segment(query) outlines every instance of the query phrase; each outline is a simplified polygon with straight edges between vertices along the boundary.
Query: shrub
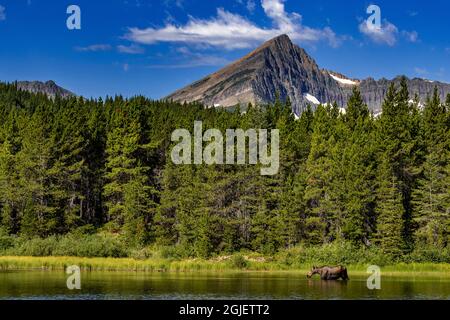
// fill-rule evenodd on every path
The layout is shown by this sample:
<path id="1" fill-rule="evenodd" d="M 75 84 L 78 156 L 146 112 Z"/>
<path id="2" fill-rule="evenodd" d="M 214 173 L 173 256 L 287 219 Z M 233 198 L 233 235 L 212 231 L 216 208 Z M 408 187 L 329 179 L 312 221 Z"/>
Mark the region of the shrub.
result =
<path id="1" fill-rule="evenodd" d="M 14 248 L 12 253 L 16 255 L 27 256 L 52 256 L 59 242 L 57 236 L 51 236 L 44 239 L 42 238 L 34 238 L 30 239 L 20 238 L 19 240 L 19 244 Z"/>
<path id="2" fill-rule="evenodd" d="M 182 245 L 178 245 L 174 246 L 163 246 L 158 248 L 159 252 L 161 258 L 166 259 L 179 259 L 188 258 L 196 256 L 194 252 L 194 248 Z"/>
<path id="3" fill-rule="evenodd" d="M 129 257 L 138 260 L 144 260 L 153 257 L 153 252 L 147 247 L 139 249 L 134 249 L 130 251 Z"/>
<path id="4" fill-rule="evenodd" d="M 0 253 L 4 252 L 4 251 L 14 247 L 16 238 L 8 234 L 8 233 L 4 228 L 0 227 Z"/>
<path id="5" fill-rule="evenodd" d="M 69 235 L 63 238 L 57 252 L 55 252 L 55 255 L 62 255 L 86 257 L 114 257 L 116 258 L 129 256 L 126 247 L 120 239 L 114 236 L 105 234 L 101 235 L 95 234 L 93 235 L 87 235 L 80 237 Z"/>
<path id="6" fill-rule="evenodd" d="M 45 238 L 33 238 L 29 239 L 23 238 L 19 238 L 13 247 L 10 246 L 7 250 L 3 250 L 3 254 L 26 256 L 67 256 L 90 257 L 124 257 L 128 256 L 128 252 L 122 241 L 116 237 L 109 235 L 101 235 L 95 234 L 91 235 L 70 234 L 62 236 L 52 236 Z"/>
<path id="7" fill-rule="evenodd" d="M 244 256 L 240 254 L 236 254 L 238 255 L 234 255 L 231 260 L 231 266 L 234 268 L 240 269 L 244 269 L 248 267 L 248 262 Z"/>
<path id="8" fill-rule="evenodd" d="M 342 241 L 337 241 L 333 243 L 320 246 L 298 246 L 293 248 L 280 251 L 276 256 L 276 260 L 287 266 L 299 265 L 303 265 L 307 264 L 312 265 L 336 265 L 341 264 L 345 265 L 352 264 L 373 264 L 381 266 L 389 264 L 393 262 L 392 257 L 382 252 L 381 249 L 374 247 L 357 247 L 348 242 Z"/>
<path id="9" fill-rule="evenodd" d="M 443 248 L 428 246 L 420 246 L 410 253 L 410 254 L 405 256 L 404 259 L 405 262 L 420 263 L 450 263 L 450 251 L 449 247 Z"/>

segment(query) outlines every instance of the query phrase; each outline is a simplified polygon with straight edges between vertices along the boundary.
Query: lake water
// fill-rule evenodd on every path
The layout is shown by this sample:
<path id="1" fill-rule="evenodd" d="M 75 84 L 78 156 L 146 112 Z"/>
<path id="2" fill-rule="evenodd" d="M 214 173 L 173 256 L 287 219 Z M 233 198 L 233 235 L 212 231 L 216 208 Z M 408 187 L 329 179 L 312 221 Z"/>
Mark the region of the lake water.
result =
<path id="1" fill-rule="evenodd" d="M 0 299 L 450 299 L 450 277 L 404 276 L 400 277 L 382 276 L 381 283 L 381 290 L 369 290 L 366 284 L 367 276 L 350 276 L 351 280 L 347 282 L 339 281 L 322 281 L 318 279 L 307 279 L 303 273 L 260 273 L 254 272 L 228 273 L 144 273 L 122 272 L 81 272 L 81 290 L 69 290 L 66 285 L 67 275 L 62 271 L 0 271 Z"/>

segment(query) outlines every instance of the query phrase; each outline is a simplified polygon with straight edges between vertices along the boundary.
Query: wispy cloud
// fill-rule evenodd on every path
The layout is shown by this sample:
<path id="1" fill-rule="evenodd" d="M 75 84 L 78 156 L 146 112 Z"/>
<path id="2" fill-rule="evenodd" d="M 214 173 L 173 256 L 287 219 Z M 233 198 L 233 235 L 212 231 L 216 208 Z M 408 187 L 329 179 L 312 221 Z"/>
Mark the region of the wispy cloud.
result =
<path id="1" fill-rule="evenodd" d="M 223 66 L 230 62 L 219 57 L 211 56 L 212 57 L 203 56 L 205 57 L 183 63 L 165 64 L 160 64 L 148 65 L 147 68 L 152 69 L 185 69 L 201 67 L 216 66 Z"/>
<path id="2" fill-rule="evenodd" d="M 164 0 L 163 2 L 166 7 L 170 7 L 174 5 L 179 8 L 182 9 L 183 9 L 184 0 Z"/>
<path id="3" fill-rule="evenodd" d="M 240 15 L 229 12 L 222 8 L 217 8 L 217 16 L 206 19 L 198 19 L 190 16 L 188 22 L 184 25 L 177 25 L 173 23 L 167 23 L 163 28 L 148 28 L 144 29 L 134 28 L 130 28 L 128 33 L 125 37 L 134 42 L 142 44 L 152 44 L 160 42 L 166 42 L 213 46 L 228 49 L 235 49 L 248 48 L 281 34 L 288 34 L 292 40 L 302 43 L 307 42 L 327 41 L 333 47 L 338 46 L 342 40 L 334 32 L 331 28 L 327 27 L 321 29 L 308 27 L 302 24 L 302 16 L 297 13 L 289 13 L 285 11 L 284 0 L 262 0 L 261 5 L 267 17 L 271 19 L 273 26 L 272 28 L 264 28 L 257 25 Z"/>
<path id="4" fill-rule="evenodd" d="M 129 46 L 119 45 L 118 44 L 117 49 L 120 53 L 133 54 L 141 54 L 145 53 L 145 49 L 137 45 L 133 44 Z"/>
<path id="5" fill-rule="evenodd" d="M 6 8 L 4 6 L 0 5 L 0 21 L 2 21 L 6 20 Z"/>
<path id="6" fill-rule="evenodd" d="M 420 76 L 425 76 L 430 74 L 430 73 L 427 69 L 418 67 L 415 67 L 414 70 L 415 73 Z"/>
<path id="7" fill-rule="evenodd" d="M 407 42 L 415 43 L 419 41 L 419 35 L 417 31 L 408 31 L 404 30 L 400 31 L 397 26 L 385 19 L 379 28 L 371 25 L 368 25 L 367 20 L 363 20 L 359 25 L 359 31 L 373 41 L 373 42 L 390 46 L 394 46 L 398 41 L 401 35 Z"/>
<path id="8" fill-rule="evenodd" d="M 443 67 L 441 67 L 436 74 L 439 78 L 441 78 L 445 77 L 446 73 L 446 69 Z"/>
<path id="9" fill-rule="evenodd" d="M 91 45 L 83 47 L 75 47 L 75 50 L 81 52 L 93 52 L 104 51 L 108 51 L 112 49 L 111 45 L 107 44 L 95 44 Z"/>
<path id="10" fill-rule="evenodd" d="M 189 48 L 185 47 L 181 47 L 176 49 L 178 63 L 164 64 L 160 64 L 148 65 L 147 68 L 154 69 L 166 68 L 169 69 L 182 69 L 199 67 L 214 66 L 222 66 L 226 65 L 230 63 L 230 61 L 222 57 L 214 55 L 192 52 Z"/>
<path id="11" fill-rule="evenodd" d="M 140 0 L 129 0 L 131 1 L 125 0 L 124 3 L 125 5 L 129 5 L 134 6 L 138 8 L 142 6 L 142 4 Z"/>
<path id="12" fill-rule="evenodd" d="M 399 32 L 397 27 L 393 24 L 386 20 L 384 20 L 382 24 L 379 28 L 372 26 L 368 26 L 367 20 L 364 20 L 360 23 L 359 28 L 360 32 L 369 38 L 376 43 L 381 44 L 386 44 L 390 46 L 394 46 L 397 41 L 397 36 Z"/>
<path id="13" fill-rule="evenodd" d="M 236 0 L 240 5 L 245 6 L 249 13 L 253 14 L 256 8 L 256 5 L 255 0 Z"/>
<path id="14" fill-rule="evenodd" d="M 256 8 L 256 4 L 254 0 L 247 0 L 246 7 L 249 12 L 252 13 L 254 12 Z"/>
<path id="15" fill-rule="evenodd" d="M 419 36 L 417 31 L 402 31 L 402 35 L 404 36 L 406 40 L 410 42 L 415 43 L 418 41 L 419 41 Z"/>
<path id="16" fill-rule="evenodd" d="M 435 80 L 439 80 L 443 82 L 445 82 L 446 73 L 446 69 L 442 67 L 437 70 L 429 70 L 425 68 L 419 67 L 415 67 L 414 70 L 415 74 L 421 77 L 427 78 L 431 78 Z"/>

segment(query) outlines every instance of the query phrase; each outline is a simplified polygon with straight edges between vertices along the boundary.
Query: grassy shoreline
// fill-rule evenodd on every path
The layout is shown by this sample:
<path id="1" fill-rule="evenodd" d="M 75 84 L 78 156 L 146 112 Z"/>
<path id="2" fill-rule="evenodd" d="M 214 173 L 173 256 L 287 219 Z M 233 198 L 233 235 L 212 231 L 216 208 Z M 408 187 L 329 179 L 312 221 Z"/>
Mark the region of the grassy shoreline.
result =
<path id="1" fill-rule="evenodd" d="M 129 258 L 93 258 L 71 257 L 44 257 L 10 256 L 0 256 L 0 271 L 11 270 L 64 270 L 67 266 L 74 265 L 78 265 L 83 271 L 121 271 L 144 272 L 197 272 L 204 271 L 227 272 L 231 271 L 266 272 L 307 272 L 311 266 L 306 264 L 298 264 L 289 266 L 274 262 L 256 261 L 246 260 L 246 266 L 236 266 L 231 259 L 219 261 L 216 259 L 207 260 L 199 259 L 186 259 L 182 260 L 162 259 L 152 259 L 140 260 Z M 381 268 L 383 275 L 437 275 L 450 277 L 450 264 L 442 263 L 400 263 L 393 265 L 384 266 Z M 368 264 L 353 264 L 346 266 L 353 275 L 365 275 Z"/>

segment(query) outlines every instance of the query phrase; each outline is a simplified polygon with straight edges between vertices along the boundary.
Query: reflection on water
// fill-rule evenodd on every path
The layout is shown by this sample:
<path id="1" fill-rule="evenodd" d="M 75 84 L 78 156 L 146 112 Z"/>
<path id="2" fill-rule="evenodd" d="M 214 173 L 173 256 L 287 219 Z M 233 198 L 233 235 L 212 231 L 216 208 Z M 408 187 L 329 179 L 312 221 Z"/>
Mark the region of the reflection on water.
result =
<path id="1" fill-rule="evenodd" d="M 382 277 L 381 290 L 368 290 L 366 284 L 367 277 L 361 276 L 352 276 L 350 281 L 322 281 L 318 279 L 307 279 L 304 274 L 296 273 L 160 273 L 108 272 L 82 272 L 81 279 L 81 290 L 68 290 L 66 286 L 67 275 L 62 271 L 0 271 L 0 299 L 421 299 L 450 299 L 450 277 Z"/>

